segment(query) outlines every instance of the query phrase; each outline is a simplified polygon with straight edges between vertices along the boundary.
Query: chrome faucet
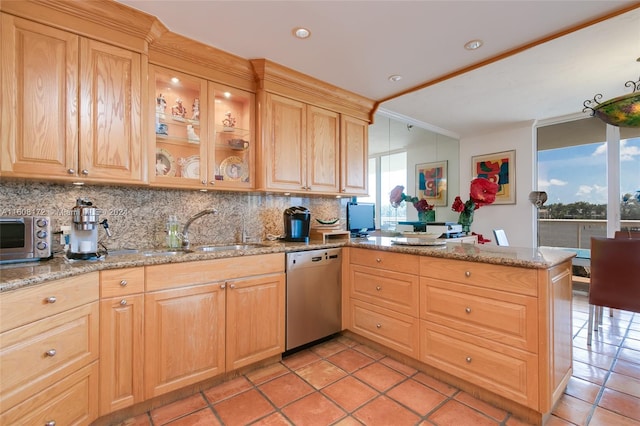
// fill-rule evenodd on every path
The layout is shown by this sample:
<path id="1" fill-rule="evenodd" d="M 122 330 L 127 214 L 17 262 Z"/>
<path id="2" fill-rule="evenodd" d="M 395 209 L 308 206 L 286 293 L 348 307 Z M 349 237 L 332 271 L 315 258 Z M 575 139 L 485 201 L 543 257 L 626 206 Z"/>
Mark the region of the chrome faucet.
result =
<path id="1" fill-rule="evenodd" d="M 190 242 L 188 236 L 188 231 L 190 226 L 193 221 L 205 215 L 210 214 L 217 214 L 217 210 L 212 208 L 206 209 L 196 214 L 189 218 L 184 226 L 182 233 L 182 246 L 183 250 L 190 250 Z"/>

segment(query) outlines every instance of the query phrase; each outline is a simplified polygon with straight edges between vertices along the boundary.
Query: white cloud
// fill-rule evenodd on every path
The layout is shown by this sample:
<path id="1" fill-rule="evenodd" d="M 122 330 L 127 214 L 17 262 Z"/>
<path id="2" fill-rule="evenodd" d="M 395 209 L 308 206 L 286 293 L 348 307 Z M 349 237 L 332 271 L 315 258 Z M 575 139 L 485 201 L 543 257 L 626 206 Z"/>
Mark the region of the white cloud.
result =
<path id="1" fill-rule="evenodd" d="M 577 196 L 583 196 L 588 195 L 592 193 L 592 187 L 587 185 L 580 185 L 576 193 Z"/>
<path id="2" fill-rule="evenodd" d="M 541 189 L 545 189 L 549 188 L 553 186 L 564 186 L 568 185 L 568 182 L 553 178 L 549 180 L 541 180 L 543 179 L 538 180 L 538 188 Z"/>
<path id="3" fill-rule="evenodd" d="M 605 143 L 601 143 L 603 144 L 598 145 L 594 152 L 593 151 L 592 156 L 605 155 L 606 155 L 607 149 L 607 144 Z"/>
<path id="4" fill-rule="evenodd" d="M 596 184 L 592 186 L 588 185 L 580 185 L 576 193 L 577 196 L 584 196 L 595 195 L 606 194 L 607 188 L 606 186 L 601 186 Z"/>
<path id="5" fill-rule="evenodd" d="M 621 141 L 620 154 L 620 161 L 632 161 L 636 160 L 636 157 L 640 157 L 640 147 L 636 146 L 627 146 L 627 140 Z"/>

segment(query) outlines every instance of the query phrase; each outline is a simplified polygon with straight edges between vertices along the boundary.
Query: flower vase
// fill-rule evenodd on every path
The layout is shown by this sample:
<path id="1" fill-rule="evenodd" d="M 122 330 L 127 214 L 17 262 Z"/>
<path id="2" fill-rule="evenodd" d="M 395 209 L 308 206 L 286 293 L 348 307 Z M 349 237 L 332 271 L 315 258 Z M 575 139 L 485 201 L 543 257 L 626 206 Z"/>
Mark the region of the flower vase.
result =
<path id="1" fill-rule="evenodd" d="M 431 222 L 435 222 L 435 210 L 425 210 L 427 211 L 422 211 L 418 212 L 418 218 L 420 222 L 426 223 Z"/>
<path id="2" fill-rule="evenodd" d="M 473 221 L 474 210 L 473 209 L 467 210 L 469 209 L 466 209 L 461 212 L 460 213 L 458 223 L 462 225 L 462 230 L 465 234 L 469 234 L 471 232 L 470 229 L 471 225 Z"/>

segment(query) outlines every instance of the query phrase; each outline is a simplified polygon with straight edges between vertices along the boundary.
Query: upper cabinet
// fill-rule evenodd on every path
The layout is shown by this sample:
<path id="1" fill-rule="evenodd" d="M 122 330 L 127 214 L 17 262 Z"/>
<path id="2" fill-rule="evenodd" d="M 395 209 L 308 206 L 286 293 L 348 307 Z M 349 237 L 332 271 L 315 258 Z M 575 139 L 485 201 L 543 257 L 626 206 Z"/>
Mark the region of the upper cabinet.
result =
<path id="1" fill-rule="evenodd" d="M 350 196 L 367 194 L 368 138 L 367 127 L 369 123 L 369 115 L 373 107 L 372 101 L 265 60 L 252 60 L 254 70 L 258 76 L 259 86 L 257 93 L 258 115 L 258 148 L 256 165 L 258 186 L 261 190 Z"/>
<path id="2" fill-rule="evenodd" d="M 2 13 L 2 92 L 1 171 L 4 176 L 109 182 L 138 183 L 145 181 L 141 125 L 142 76 L 146 71 L 146 65 L 139 53 L 79 36 L 75 34 Z"/>

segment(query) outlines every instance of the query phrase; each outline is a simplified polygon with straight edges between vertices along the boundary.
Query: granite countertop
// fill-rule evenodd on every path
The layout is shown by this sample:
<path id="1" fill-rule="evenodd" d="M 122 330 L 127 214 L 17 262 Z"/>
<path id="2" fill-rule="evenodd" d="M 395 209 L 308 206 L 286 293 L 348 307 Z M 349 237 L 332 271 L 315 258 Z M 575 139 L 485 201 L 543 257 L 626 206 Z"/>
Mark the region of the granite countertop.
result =
<path id="1" fill-rule="evenodd" d="M 554 249 L 534 248 L 500 247 L 492 245 L 484 245 L 453 243 L 435 246 L 415 246 L 395 244 L 391 237 L 371 237 L 331 243 L 312 242 L 308 243 L 274 242 L 267 242 L 241 250 L 229 250 L 210 252 L 193 252 L 167 256 L 156 250 L 156 255 L 149 255 L 149 251 L 143 250 L 128 254 L 108 255 L 99 260 L 87 261 L 70 261 L 60 254 L 49 260 L 14 264 L 0 265 L 0 293 L 53 280 L 96 271 L 162 264 L 274 253 L 281 253 L 348 246 L 369 249 L 376 249 L 411 254 L 529 268 L 538 268 L 545 269 L 570 259 L 576 255 L 572 252 Z"/>

